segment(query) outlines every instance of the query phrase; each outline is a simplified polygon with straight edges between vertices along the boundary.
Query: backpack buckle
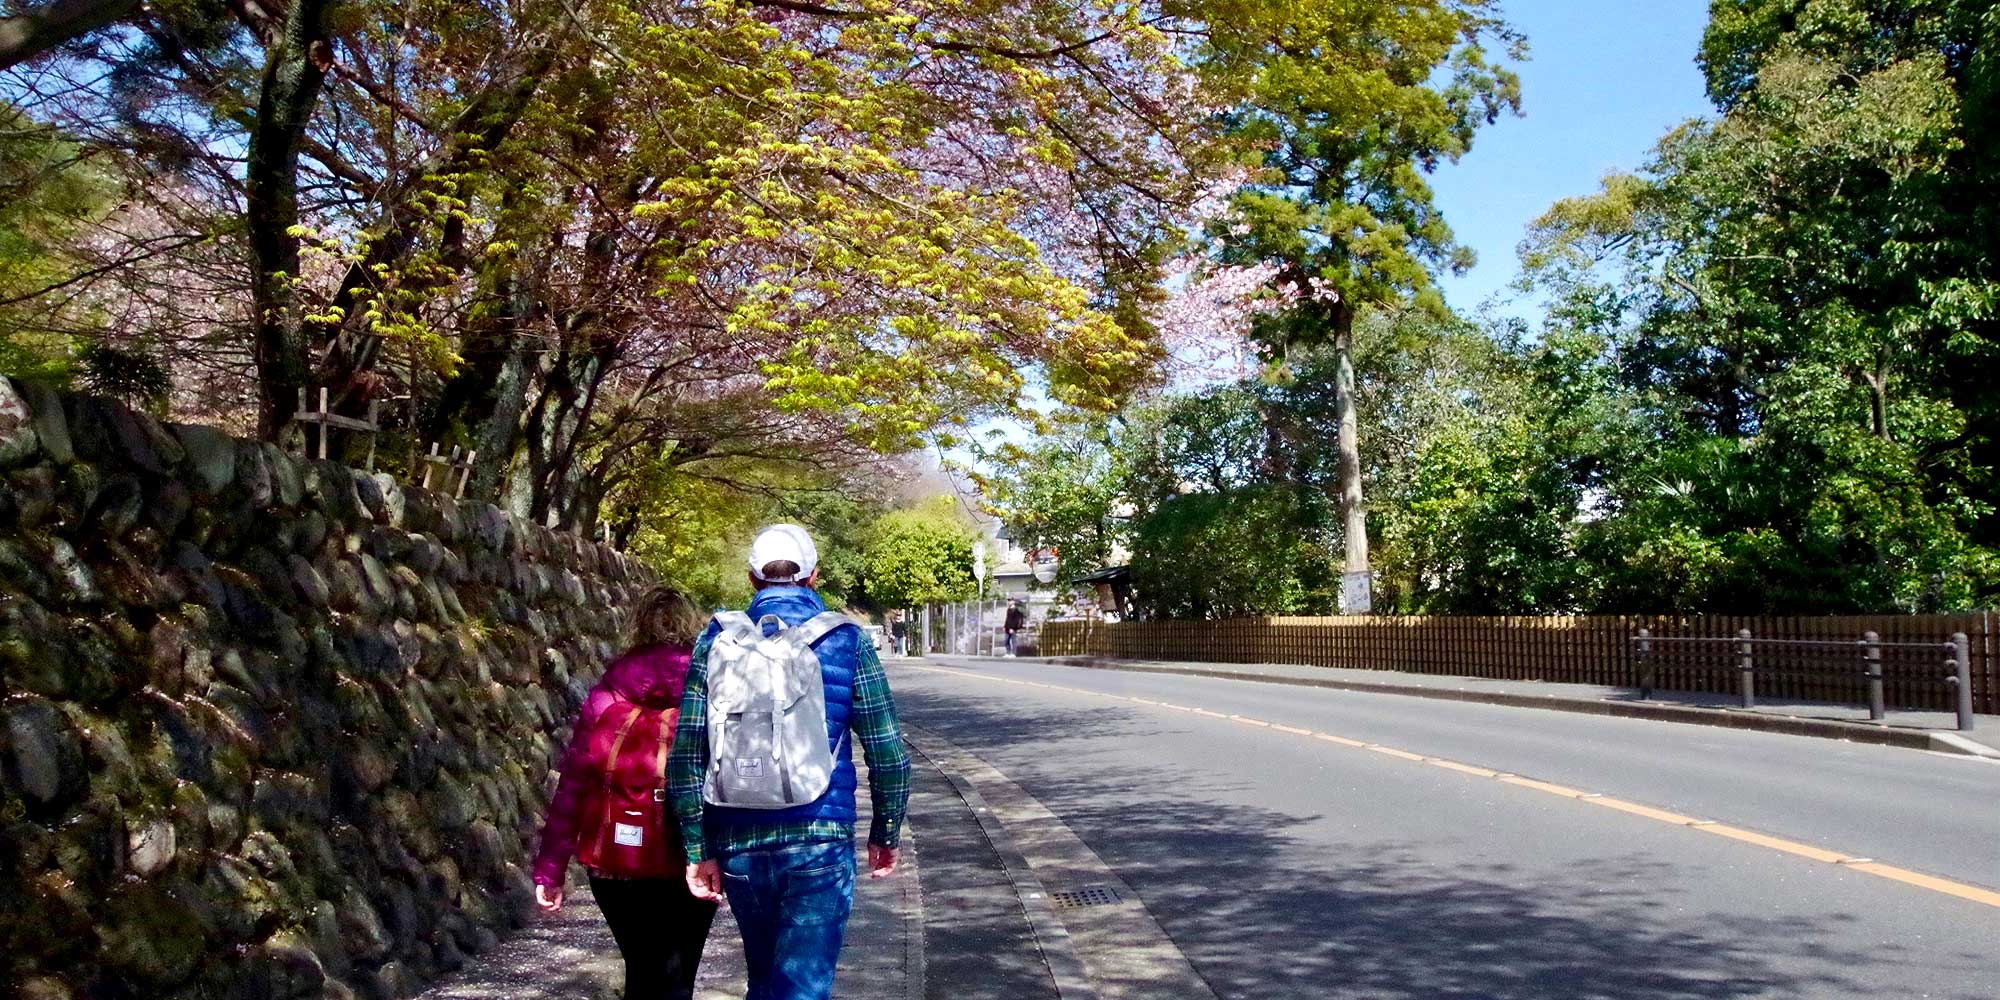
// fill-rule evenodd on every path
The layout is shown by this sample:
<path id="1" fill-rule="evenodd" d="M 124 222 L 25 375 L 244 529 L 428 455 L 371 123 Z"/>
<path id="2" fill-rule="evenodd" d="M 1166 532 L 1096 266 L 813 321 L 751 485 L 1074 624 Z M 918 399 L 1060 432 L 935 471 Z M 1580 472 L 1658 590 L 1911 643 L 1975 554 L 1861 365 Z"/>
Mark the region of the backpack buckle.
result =
<path id="1" fill-rule="evenodd" d="M 656 803 L 664 803 L 667 799 L 667 789 L 663 788 L 656 788 L 653 792 L 653 801 Z"/>

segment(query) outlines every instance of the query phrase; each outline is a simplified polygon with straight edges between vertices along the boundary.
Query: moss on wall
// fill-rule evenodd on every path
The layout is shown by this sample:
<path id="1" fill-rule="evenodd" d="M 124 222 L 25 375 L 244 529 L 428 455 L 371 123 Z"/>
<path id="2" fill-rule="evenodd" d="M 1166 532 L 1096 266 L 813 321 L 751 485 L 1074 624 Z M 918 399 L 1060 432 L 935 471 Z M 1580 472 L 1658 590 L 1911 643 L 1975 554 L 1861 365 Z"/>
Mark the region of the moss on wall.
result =
<path id="1" fill-rule="evenodd" d="M 0 979 L 33 998 L 396 997 L 464 961 L 532 911 L 527 859 L 561 734 L 588 681 L 617 643 L 623 610 L 653 578 L 621 554 L 473 505 L 202 428 L 163 425 L 118 403 L 0 381 L 0 885 Z"/>

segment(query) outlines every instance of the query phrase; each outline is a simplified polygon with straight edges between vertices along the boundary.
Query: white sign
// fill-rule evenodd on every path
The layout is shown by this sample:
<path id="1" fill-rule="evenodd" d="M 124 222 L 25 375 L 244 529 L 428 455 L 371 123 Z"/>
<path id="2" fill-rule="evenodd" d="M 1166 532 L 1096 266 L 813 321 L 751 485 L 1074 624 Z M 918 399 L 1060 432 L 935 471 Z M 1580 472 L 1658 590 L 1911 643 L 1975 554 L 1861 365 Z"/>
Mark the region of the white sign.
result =
<path id="1" fill-rule="evenodd" d="M 973 550 L 973 574 L 976 580 L 983 581 L 986 577 L 986 567 L 983 543 L 975 543 Z"/>
<path id="2" fill-rule="evenodd" d="M 1367 615 L 1372 613 L 1372 571 L 1359 571 L 1343 573 L 1340 610 L 1343 615 Z"/>

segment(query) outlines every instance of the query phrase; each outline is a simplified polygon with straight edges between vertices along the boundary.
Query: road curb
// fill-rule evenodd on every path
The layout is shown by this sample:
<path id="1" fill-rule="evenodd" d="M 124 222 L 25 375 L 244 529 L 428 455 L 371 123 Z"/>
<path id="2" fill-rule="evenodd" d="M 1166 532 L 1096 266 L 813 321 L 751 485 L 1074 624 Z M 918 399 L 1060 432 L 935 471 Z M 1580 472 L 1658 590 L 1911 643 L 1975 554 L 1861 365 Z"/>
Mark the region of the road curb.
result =
<path id="1" fill-rule="evenodd" d="M 1099 1000 L 1064 922 L 1055 911 L 1033 869 L 1013 837 L 975 786 L 955 768 L 947 766 L 937 758 L 946 755 L 949 744 L 937 737 L 906 726 L 905 744 L 948 781 L 972 812 L 983 833 L 1000 858 L 1062 1000 Z M 927 745 L 938 750 L 937 756 L 925 749 Z"/>
<path id="2" fill-rule="evenodd" d="M 1162 996 L 1183 1000 L 1216 1000 L 1214 990 L 1150 912 L 1139 894 L 1051 809 L 993 765 L 938 734 L 905 723 L 906 734 L 922 755 L 964 796 L 1003 861 L 1038 938 L 1056 945 L 1044 954 L 1063 1000 L 1153 1000 Z M 1110 899 L 1068 911 L 1068 918 L 1058 912 L 1054 889 L 1072 892 L 1085 888 L 1108 890 Z"/>
<path id="3" fill-rule="evenodd" d="M 1952 733 L 1913 729 L 1901 729 L 1832 720 L 1760 714 L 1727 709 L 1443 688 L 1418 687 L 1339 680 L 1271 675 L 1214 667 L 1187 669 L 1152 666 L 1145 662 L 1085 657 L 1048 657 L 1043 662 L 1094 669 L 1211 678 L 1381 694 L 1671 722 L 1811 737 L 1997 759 L 2000 753 Z"/>

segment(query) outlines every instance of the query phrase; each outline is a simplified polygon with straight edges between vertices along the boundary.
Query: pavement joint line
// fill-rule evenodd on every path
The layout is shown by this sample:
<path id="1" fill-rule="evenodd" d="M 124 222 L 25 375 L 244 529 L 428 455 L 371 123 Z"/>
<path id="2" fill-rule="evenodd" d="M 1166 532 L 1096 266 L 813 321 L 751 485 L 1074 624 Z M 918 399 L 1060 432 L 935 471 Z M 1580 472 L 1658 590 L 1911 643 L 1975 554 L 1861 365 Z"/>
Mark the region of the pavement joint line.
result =
<path id="1" fill-rule="evenodd" d="M 1973 885 L 1884 864 L 1865 857 L 1849 857 L 1837 852 L 1720 823 L 1711 819 L 1695 819 L 1643 805 L 1504 772 L 1483 773 L 1486 769 L 1312 730 L 1310 738 L 1485 777 L 1489 776 L 1505 784 L 1615 809 L 1640 817 L 1693 829 L 1786 854 L 1817 860 L 2000 909 L 2000 892 Z M 1003 680 L 978 673 L 920 667 L 915 669 L 978 679 Z M 1237 718 L 1198 708 L 1188 708 L 1161 702 L 1158 706 L 1220 718 Z M 1077 689 L 1078 693 L 1124 701 L 1142 702 L 1135 698 Z M 1290 727 L 1270 726 L 1290 732 Z"/>

